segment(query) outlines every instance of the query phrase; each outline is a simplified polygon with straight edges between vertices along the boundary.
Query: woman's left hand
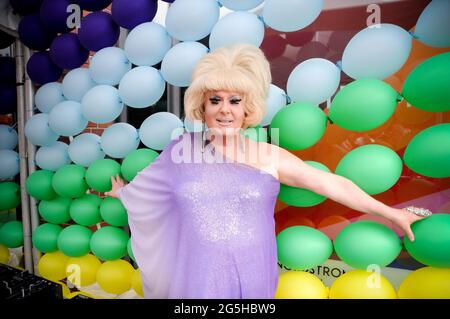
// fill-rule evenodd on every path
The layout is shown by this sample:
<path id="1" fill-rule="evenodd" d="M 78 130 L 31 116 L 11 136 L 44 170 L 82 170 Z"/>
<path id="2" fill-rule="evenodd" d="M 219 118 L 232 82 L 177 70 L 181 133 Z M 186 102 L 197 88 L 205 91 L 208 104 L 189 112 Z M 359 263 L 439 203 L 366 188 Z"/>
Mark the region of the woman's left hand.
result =
<path id="1" fill-rule="evenodd" d="M 396 211 L 393 218 L 391 219 L 393 223 L 403 230 L 403 232 L 407 235 L 410 240 L 410 241 L 414 241 L 414 236 L 413 232 L 411 228 L 411 224 L 426 217 L 419 216 L 409 212 L 407 210 L 403 209 L 395 209 Z"/>

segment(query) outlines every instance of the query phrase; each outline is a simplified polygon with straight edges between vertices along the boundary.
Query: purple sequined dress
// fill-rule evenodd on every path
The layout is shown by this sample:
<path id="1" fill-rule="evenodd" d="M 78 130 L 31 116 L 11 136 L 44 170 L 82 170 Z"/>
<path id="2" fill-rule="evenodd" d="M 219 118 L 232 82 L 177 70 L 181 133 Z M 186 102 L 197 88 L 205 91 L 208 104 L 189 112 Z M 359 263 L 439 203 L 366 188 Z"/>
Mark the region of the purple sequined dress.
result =
<path id="1" fill-rule="evenodd" d="M 280 185 L 277 179 L 271 175 L 251 166 L 233 161 L 213 163 L 197 159 L 206 156 L 201 151 L 201 133 L 186 133 L 176 140 L 172 141 L 154 162 L 138 174 L 132 182 L 119 190 L 118 195 L 128 212 L 129 223 L 132 235 L 131 242 L 136 261 L 141 271 L 145 298 L 274 298 L 278 280 L 277 257 L 274 217 L 274 208 Z M 180 161 L 180 153 L 184 159 Z M 181 144 L 184 148 L 180 151 Z"/>

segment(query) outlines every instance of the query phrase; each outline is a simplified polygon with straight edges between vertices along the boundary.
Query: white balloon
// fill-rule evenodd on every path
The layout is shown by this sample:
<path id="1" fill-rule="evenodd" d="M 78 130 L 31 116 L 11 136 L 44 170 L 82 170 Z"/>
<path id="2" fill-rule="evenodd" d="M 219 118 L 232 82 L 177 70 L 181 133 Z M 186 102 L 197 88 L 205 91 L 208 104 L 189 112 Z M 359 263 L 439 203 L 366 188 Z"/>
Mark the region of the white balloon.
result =
<path id="1" fill-rule="evenodd" d="M 263 2 L 265 0 L 219 0 L 220 3 L 225 7 L 231 10 L 237 11 L 241 11 L 248 10 L 255 8 Z"/>
<path id="2" fill-rule="evenodd" d="M 87 167 L 91 165 L 94 161 L 105 158 L 105 154 L 101 148 L 101 139 L 98 135 L 91 133 L 84 133 L 79 135 L 73 139 L 68 148 L 68 153 L 71 160 L 75 163 L 82 166 Z"/>
<path id="3" fill-rule="evenodd" d="M 58 134 L 65 136 L 71 136 L 76 135 L 80 133 L 87 127 L 88 121 L 82 114 L 81 109 L 81 105 L 79 102 L 71 101 L 65 101 L 56 105 L 52 110 L 49 115 L 49 124 L 50 128 Z"/>
<path id="4" fill-rule="evenodd" d="M 124 74 L 130 70 L 132 66 L 126 55 L 124 50 L 116 47 L 108 47 L 102 49 L 95 54 L 92 58 L 90 62 L 89 69 L 90 74 L 94 81 L 100 84 L 115 85 L 119 84 L 120 81 Z"/>
<path id="5" fill-rule="evenodd" d="M 114 87 L 109 85 L 97 85 L 88 91 L 83 97 L 81 104 L 81 112 L 86 119 L 92 122 L 102 124 L 110 122 L 116 119 L 123 111 L 124 104 L 119 94 L 119 90 Z"/>
<path id="6" fill-rule="evenodd" d="M 150 148 L 157 150 L 163 150 L 170 142 L 174 138 L 179 135 L 183 133 L 183 122 L 175 115 L 171 113 L 167 112 L 159 112 L 151 115 L 143 122 L 139 130 L 139 136 L 143 144 Z"/>
<path id="7" fill-rule="evenodd" d="M 94 81 L 91 77 L 88 68 L 77 68 L 68 72 L 65 76 L 62 83 L 62 88 L 64 96 L 68 99 L 80 102 L 85 94 L 92 88 L 97 84 Z"/>

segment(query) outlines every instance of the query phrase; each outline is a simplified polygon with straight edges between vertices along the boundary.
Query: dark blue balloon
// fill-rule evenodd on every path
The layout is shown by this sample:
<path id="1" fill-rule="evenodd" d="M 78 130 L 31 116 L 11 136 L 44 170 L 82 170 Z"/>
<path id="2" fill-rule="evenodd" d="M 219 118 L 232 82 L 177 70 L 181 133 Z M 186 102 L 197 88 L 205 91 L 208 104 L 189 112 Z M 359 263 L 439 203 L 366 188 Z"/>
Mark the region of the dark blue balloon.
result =
<path id="1" fill-rule="evenodd" d="M 157 11 L 157 0 L 113 0 L 112 5 L 112 14 L 114 21 L 122 27 L 129 29 L 132 29 L 136 26 L 142 23 L 152 21 Z"/>
<path id="2" fill-rule="evenodd" d="M 80 41 L 84 48 L 93 51 L 98 51 L 105 47 L 114 46 L 119 38 L 120 31 L 120 27 L 115 23 L 110 14 L 100 11 L 98 12 L 94 12 L 84 17 L 81 22 L 81 28 L 79 29 L 78 36 Z"/>
<path id="3" fill-rule="evenodd" d="M 15 84 L 0 84 L 0 114 L 8 114 L 13 112 L 16 108 L 16 104 L 17 100 L 16 96 L 16 88 Z"/>
<path id="4" fill-rule="evenodd" d="M 34 53 L 30 58 L 27 63 L 27 72 L 29 76 L 32 81 L 38 84 L 45 84 L 51 82 L 57 81 L 62 74 L 63 70 L 56 65 L 52 60 L 48 51 Z"/>
<path id="5" fill-rule="evenodd" d="M 3 49 L 9 47 L 13 42 L 14 44 L 15 39 L 13 36 L 7 33 L 0 30 L 0 49 Z"/>
<path id="6" fill-rule="evenodd" d="M 37 12 L 39 12 L 40 7 L 43 1 L 44 0 L 10 0 L 10 4 L 13 9 L 14 14 L 15 13 L 23 16 L 31 14 Z"/>
<path id="7" fill-rule="evenodd" d="M 73 0 L 73 2 L 79 5 L 83 10 L 92 11 L 98 11 L 104 9 L 110 5 L 112 1 L 113 0 Z"/>
<path id="8" fill-rule="evenodd" d="M 31 49 L 40 51 L 45 50 L 49 48 L 53 40 L 57 34 L 46 29 L 44 25 L 40 19 L 39 14 L 35 13 L 24 17 L 20 21 L 18 27 L 18 32 L 20 40 L 28 47 Z"/>
<path id="9" fill-rule="evenodd" d="M 82 46 L 79 40 L 77 35 L 74 33 L 65 33 L 67 34 L 62 34 L 55 38 L 51 45 L 50 50 L 50 54 L 51 58 L 55 64 L 59 67 L 63 69 L 72 69 L 77 68 L 83 65 L 86 61 L 89 55 L 89 51 Z"/>
<path id="10" fill-rule="evenodd" d="M 16 77 L 15 62 L 14 58 L 10 57 L 0 57 L 0 83 L 7 84 L 15 84 L 16 82 Z"/>
<path id="11" fill-rule="evenodd" d="M 40 8 L 40 18 L 43 23 L 45 27 L 54 32 L 59 33 L 64 33 L 69 32 L 72 28 L 67 27 L 67 19 L 72 13 L 67 11 L 68 6 L 73 2 L 70 0 L 44 0 Z"/>

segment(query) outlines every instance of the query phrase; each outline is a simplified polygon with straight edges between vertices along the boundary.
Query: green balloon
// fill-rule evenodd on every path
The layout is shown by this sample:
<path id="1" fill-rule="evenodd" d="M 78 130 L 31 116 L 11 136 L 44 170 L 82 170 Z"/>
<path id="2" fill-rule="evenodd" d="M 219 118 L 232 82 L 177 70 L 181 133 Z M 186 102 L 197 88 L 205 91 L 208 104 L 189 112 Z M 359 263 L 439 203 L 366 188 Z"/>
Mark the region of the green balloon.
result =
<path id="1" fill-rule="evenodd" d="M 372 195 L 381 193 L 389 189 L 397 182 L 401 175 L 403 165 L 400 157 L 393 150 L 381 145 L 372 144 L 359 147 L 351 151 L 344 156 L 338 164 L 336 168 L 336 174 L 346 177 L 352 181 L 367 193 Z"/>
<path id="2" fill-rule="evenodd" d="M 244 133 L 245 136 L 250 139 L 257 142 L 268 142 L 268 134 L 266 129 L 258 125 L 259 126 L 247 128 Z"/>
<path id="3" fill-rule="evenodd" d="M 400 253 L 402 248 L 401 241 L 394 231 L 382 224 L 372 221 L 358 221 L 345 226 L 339 233 L 335 239 L 334 246 L 336 253 L 340 259 L 352 267 L 359 269 L 366 269 L 370 264 L 375 264 L 381 267 L 386 266 L 395 260 Z"/>
<path id="4" fill-rule="evenodd" d="M 131 243 L 131 237 L 128 241 L 127 246 L 127 252 L 131 259 L 135 262 L 136 262 L 134 254 L 132 250 Z"/>
<path id="5" fill-rule="evenodd" d="M 322 232 L 313 228 L 305 226 L 293 226 L 287 228 L 278 234 L 276 239 L 277 243 L 278 257 L 279 262 L 286 267 L 295 270 L 305 270 L 316 267 L 328 259 L 332 253 L 333 249 L 331 240 Z"/>
<path id="6" fill-rule="evenodd" d="M 102 202 L 100 206 L 100 214 L 104 221 L 113 226 L 121 227 L 128 225 L 128 217 L 127 212 L 121 201 L 117 198 L 109 197 L 105 197 Z"/>
<path id="7" fill-rule="evenodd" d="M 294 187 L 283 184 L 281 184 L 278 199 L 283 202 L 291 206 L 300 207 L 308 207 L 317 205 L 321 203 L 326 200 L 326 197 L 318 194 L 307 189 Z M 324 165 L 320 163 L 312 161 L 306 161 L 304 162 L 315 168 L 327 172 L 331 171 Z"/>
<path id="8" fill-rule="evenodd" d="M 327 122 L 327 118 L 324 112 L 318 107 L 310 104 L 302 103 L 293 103 L 277 112 L 272 120 L 269 131 L 273 143 L 290 150 L 303 150 L 317 143 L 322 137 L 325 131 Z"/>
<path id="9" fill-rule="evenodd" d="M 339 91 L 334 98 L 330 107 L 329 116 L 332 121 L 339 126 L 349 130 L 361 132 L 371 130 L 380 126 L 388 120 L 393 114 L 396 108 L 398 101 L 401 97 L 390 85 L 380 80 L 376 79 L 363 78 L 355 81 L 348 84 Z"/>
<path id="10" fill-rule="evenodd" d="M 69 210 L 72 202 L 72 198 L 62 197 L 55 197 L 57 198 L 47 201 L 41 201 L 38 206 L 39 213 L 44 220 L 50 223 L 57 224 L 62 224 L 66 223 L 71 219 Z"/>
<path id="11" fill-rule="evenodd" d="M 429 177 L 440 178 L 450 177 L 450 123 L 446 123 L 444 124 L 439 124 L 428 128 L 415 135 L 406 148 L 404 155 L 404 162 L 409 168 L 415 172 Z"/>
<path id="12" fill-rule="evenodd" d="M 52 180 L 54 176 L 54 172 L 47 170 L 37 170 L 28 177 L 26 181 L 26 188 L 29 195 L 37 199 L 42 200 L 50 200 L 56 197 L 57 195 L 54 190 L 52 186 Z"/>
<path id="13" fill-rule="evenodd" d="M 32 238 L 33 244 L 36 248 L 38 250 L 45 253 L 54 252 L 58 250 L 57 242 L 60 232 L 61 234 L 62 229 L 60 226 L 49 223 L 41 225 L 35 229 Z"/>
<path id="14" fill-rule="evenodd" d="M 79 225 L 72 225 L 63 229 L 60 234 L 57 241 L 58 249 L 62 251 L 66 255 L 70 257 L 80 257 L 86 255 L 90 250 L 90 242 L 93 232 L 86 227 Z"/>
<path id="15" fill-rule="evenodd" d="M 411 228 L 414 234 L 415 239 L 412 243 L 405 235 L 404 240 L 404 244 L 406 249 L 413 258 L 425 265 L 440 268 L 450 268 L 450 214 L 432 214 L 434 215 L 418 221 L 412 224 Z"/>
<path id="16" fill-rule="evenodd" d="M 93 253 L 99 258 L 103 260 L 114 260 L 119 259 L 125 256 L 127 252 L 127 245 L 129 238 L 128 234 L 126 232 L 119 228 L 111 226 L 106 226 L 96 231 L 92 237 L 90 245 Z"/>
<path id="17" fill-rule="evenodd" d="M 428 59 L 421 63 L 413 69 L 406 79 L 403 86 L 402 94 L 407 101 L 412 105 L 423 110 L 433 112 L 441 112 L 450 111 L 450 52 L 439 54 Z"/>
<path id="18" fill-rule="evenodd" d="M 121 173 L 124 178 L 128 181 L 132 181 L 137 174 L 139 172 L 146 167 L 156 159 L 160 155 L 156 151 L 146 148 L 142 148 L 144 149 L 139 149 L 132 152 L 126 156 L 122 163 L 121 168 Z"/>
<path id="19" fill-rule="evenodd" d="M 10 221 L 3 224 L 0 229 L 0 243 L 9 248 L 15 248 L 23 246 L 23 227 L 22 222 L 18 221 Z"/>
<path id="20" fill-rule="evenodd" d="M 80 197 L 73 200 L 70 209 L 70 215 L 73 220 L 77 223 L 84 226 L 90 226 L 94 225 L 98 223 L 102 220 L 99 209 L 102 199 L 98 196 L 94 194 L 85 194 Z"/>
<path id="21" fill-rule="evenodd" d="M 21 198 L 20 187 L 17 183 L 11 182 L 3 182 L 1 183 L 0 184 L 0 211 L 3 211 L 15 208 L 16 207 L 21 203 Z"/>
<path id="22" fill-rule="evenodd" d="M 110 191 L 112 187 L 111 181 L 111 177 L 115 176 L 120 174 L 120 164 L 114 160 L 110 159 L 101 159 L 95 161 L 91 164 L 87 170 L 86 175 L 86 180 L 89 186 L 96 191 L 103 192 Z"/>
<path id="23" fill-rule="evenodd" d="M 83 166 L 74 164 L 69 164 L 71 165 L 66 165 L 57 170 L 53 178 L 52 184 L 57 194 L 63 197 L 77 198 L 85 194 L 88 188 L 85 179 L 86 170 Z"/>

